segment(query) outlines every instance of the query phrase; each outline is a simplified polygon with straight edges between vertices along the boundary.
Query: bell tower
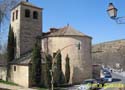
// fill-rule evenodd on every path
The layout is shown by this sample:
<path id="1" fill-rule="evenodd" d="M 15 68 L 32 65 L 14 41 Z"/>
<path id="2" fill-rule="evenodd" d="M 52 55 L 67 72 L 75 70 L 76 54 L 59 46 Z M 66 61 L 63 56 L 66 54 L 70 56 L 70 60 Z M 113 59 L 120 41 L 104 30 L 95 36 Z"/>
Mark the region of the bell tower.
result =
<path id="1" fill-rule="evenodd" d="M 11 14 L 11 26 L 14 33 L 14 35 L 16 39 L 16 58 L 20 58 L 20 56 L 32 50 L 33 46 L 35 42 L 36 38 L 37 37 L 42 35 L 42 8 L 40 8 L 36 6 L 35 6 L 28 2 L 28 0 L 24 1 L 21 2 L 12 9 Z"/>

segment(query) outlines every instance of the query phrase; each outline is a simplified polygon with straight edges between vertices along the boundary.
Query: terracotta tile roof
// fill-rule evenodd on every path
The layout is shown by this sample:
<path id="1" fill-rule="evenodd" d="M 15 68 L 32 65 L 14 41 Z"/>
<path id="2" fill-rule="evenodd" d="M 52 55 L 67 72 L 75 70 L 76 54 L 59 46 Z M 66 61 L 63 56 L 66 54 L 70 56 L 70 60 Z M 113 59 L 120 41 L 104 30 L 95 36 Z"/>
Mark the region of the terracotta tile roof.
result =
<path id="1" fill-rule="evenodd" d="M 24 54 L 24 55 L 19 58 L 12 61 L 11 64 L 18 65 L 28 65 L 32 63 L 31 59 L 32 55 L 32 51 L 28 51 L 30 52 Z M 44 63 L 46 62 L 44 61 L 45 59 L 45 55 L 46 54 L 42 53 L 42 61 L 43 61 L 45 62 L 41 62 Z M 43 58 L 43 56 L 44 56 L 44 57 Z"/>
<path id="2" fill-rule="evenodd" d="M 84 36 L 82 37 L 86 36 L 91 38 L 91 37 L 84 34 L 80 32 L 72 27 L 68 25 L 62 28 L 56 29 L 55 32 L 49 32 L 51 33 L 47 35 L 44 37 L 55 36 Z"/>
<path id="3" fill-rule="evenodd" d="M 31 63 L 31 59 L 32 51 L 30 51 L 26 53 L 19 58 L 18 59 L 14 59 L 11 63 L 12 64 L 16 64 L 27 65 Z"/>

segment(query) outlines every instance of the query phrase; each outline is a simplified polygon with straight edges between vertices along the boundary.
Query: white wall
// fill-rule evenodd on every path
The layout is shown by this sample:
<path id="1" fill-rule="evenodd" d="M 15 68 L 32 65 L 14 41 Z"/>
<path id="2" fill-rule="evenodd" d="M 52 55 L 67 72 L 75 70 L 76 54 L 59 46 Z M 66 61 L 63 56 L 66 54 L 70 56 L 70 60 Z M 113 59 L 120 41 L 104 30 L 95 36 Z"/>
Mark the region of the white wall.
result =
<path id="1" fill-rule="evenodd" d="M 11 65 L 11 81 L 22 86 L 27 87 L 29 86 L 29 67 L 28 66 L 16 65 Z M 14 71 L 14 67 L 16 67 L 16 71 Z"/>
<path id="2" fill-rule="evenodd" d="M 0 66 L 0 79 L 1 79 L 5 81 L 6 81 L 6 78 L 7 70 L 5 66 Z"/>

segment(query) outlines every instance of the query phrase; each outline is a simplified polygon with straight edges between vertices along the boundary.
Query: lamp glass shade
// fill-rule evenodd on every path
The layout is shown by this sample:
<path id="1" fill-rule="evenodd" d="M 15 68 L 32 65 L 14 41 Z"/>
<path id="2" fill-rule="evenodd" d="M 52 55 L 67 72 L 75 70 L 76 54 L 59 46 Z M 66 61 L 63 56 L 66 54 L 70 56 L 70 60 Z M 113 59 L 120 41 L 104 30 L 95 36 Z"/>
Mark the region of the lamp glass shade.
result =
<path id="1" fill-rule="evenodd" d="M 112 17 L 113 19 L 116 18 L 117 14 L 117 10 L 112 3 L 110 3 L 107 11 L 111 19 Z"/>

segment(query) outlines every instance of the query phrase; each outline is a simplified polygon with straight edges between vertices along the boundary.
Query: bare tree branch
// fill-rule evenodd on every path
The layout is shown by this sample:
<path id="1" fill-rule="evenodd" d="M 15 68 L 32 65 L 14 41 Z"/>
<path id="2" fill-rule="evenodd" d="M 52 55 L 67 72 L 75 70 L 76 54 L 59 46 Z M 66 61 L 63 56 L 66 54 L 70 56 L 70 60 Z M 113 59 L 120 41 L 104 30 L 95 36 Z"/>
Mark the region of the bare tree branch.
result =
<path id="1" fill-rule="evenodd" d="M 4 37 L 3 33 L 6 34 L 3 32 L 7 32 L 7 28 L 9 24 L 10 18 L 10 14 L 11 10 L 17 3 L 21 1 L 22 0 L 0 0 L 0 47 L 1 47 L 3 42 L 2 39 L 4 38 L 3 35 Z M 6 26 L 6 31 L 5 29 Z"/>

